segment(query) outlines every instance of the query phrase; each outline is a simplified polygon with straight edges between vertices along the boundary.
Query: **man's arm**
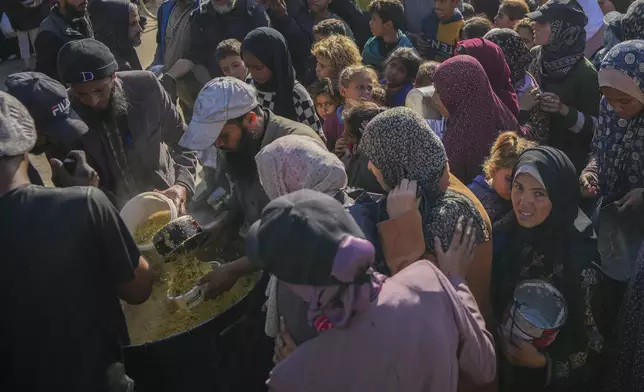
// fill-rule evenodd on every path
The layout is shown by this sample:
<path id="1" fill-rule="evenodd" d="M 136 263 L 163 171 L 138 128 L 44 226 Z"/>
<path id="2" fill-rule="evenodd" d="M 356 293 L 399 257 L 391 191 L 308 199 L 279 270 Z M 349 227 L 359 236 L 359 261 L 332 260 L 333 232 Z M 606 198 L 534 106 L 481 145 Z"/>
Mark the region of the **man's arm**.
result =
<path id="1" fill-rule="evenodd" d="M 62 45 L 61 41 L 52 33 L 48 32 L 43 32 L 38 34 L 37 38 L 34 44 L 34 48 L 36 52 L 37 60 L 36 71 L 44 74 L 56 80 L 60 81 L 57 65 L 57 61 L 58 53 Z"/>
<path id="2" fill-rule="evenodd" d="M 189 193 L 188 198 L 194 193 L 197 160 L 195 152 L 187 150 L 182 147 L 178 144 L 186 129 L 186 126 L 181 117 L 176 107 L 172 102 L 169 96 L 158 80 L 150 73 L 150 77 L 153 81 L 151 94 L 158 96 L 160 100 L 160 113 L 162 116 L 160 123 L 162 139 L 170 149 L 170 152 L 174 162 L 175 176 L 175 185 L 183 185 Z"/>
<path id="3" fill-rule="evenodd" d="M 97 253 L 101 256 L 100 264 L 104 272 L 104 279 L 114 286 L 120 298 L 131 304 L 139 304 L 147 300 L 152 290 L 153 276 L 148 264 L 141 255 L 135 242 L 125 224 L 121 219 L 116 209 L 102 192 L 96 188 L 91 187 L 87 189 L 90 214 L 95 232 L 95 237 L 100 248 Z"/>

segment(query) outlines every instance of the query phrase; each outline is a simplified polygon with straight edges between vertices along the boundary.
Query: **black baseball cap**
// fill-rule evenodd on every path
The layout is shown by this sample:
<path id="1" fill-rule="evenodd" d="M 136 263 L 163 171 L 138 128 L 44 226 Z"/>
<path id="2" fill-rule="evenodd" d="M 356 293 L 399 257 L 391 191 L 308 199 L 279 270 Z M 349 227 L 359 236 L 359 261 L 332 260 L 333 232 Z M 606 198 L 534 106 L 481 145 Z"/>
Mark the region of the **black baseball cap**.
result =
<path id="1" fill-rule="evenodd" d="M 527 14 L 526 17 L 537 22 L 549 22 L 557 20 L 563 20 L 581 26 L 585 26 L 588 21 L 586 14 L 580 4 L 574 0 L 549 0 L 535 11 Z"/>
<path id="2" fill-rule="evenodd" d="M 57 62 L 60 75 L 62 81 L 67 84 L 78 83 L 84 83 L 106 78 L 113 75 L 118 69 L 118 63 L 109 48 L 99 41 L 92 39 L 81 39 L 66 43 L 59 51 Z"/>
<path id="3" fill-rule="evenodd" d="M 71 108 L 69 97 L 66 88 L 57 81 L 44 74 L 36 72 L 23 72 L 10 75 L 5 79 L 6 91 L 15 97 L 28 109 L 36 124 L 36 128 L 50 140 L 56 142 L 68 143 L 78 139 L 88 131 L 88 127 Z"/>
<path id="4" fill-rule="evenodd" d="M 304 189 L 278 198 L 270 202 L 262 212 L 261 218 L 251 226 L 245 240 L 247 256 L 252 263 L 259 266 L 287 283 L 318 286 L 335 285 L 348 282 L 340 282 L 331 275 L 333 265 L 340 243 L 348 235 L 364 239 L 364 234 L 352 217 L 343 207 L 339 201 L 327 195 L 308 189 Z"/>

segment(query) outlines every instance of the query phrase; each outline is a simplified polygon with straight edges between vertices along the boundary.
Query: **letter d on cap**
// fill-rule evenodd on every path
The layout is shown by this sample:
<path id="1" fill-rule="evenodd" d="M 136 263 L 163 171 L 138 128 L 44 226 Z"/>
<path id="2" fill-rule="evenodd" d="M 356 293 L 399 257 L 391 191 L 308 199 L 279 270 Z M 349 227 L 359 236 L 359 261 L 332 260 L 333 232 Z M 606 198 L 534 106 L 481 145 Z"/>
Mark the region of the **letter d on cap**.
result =
<path id="1" fill-rule="evenodd" d="M 81 72 L 81 76 L 82 80 L 83 83 L 87 82 L 92 81 L 95 79 L 94 74 L 91 72 Z"/>

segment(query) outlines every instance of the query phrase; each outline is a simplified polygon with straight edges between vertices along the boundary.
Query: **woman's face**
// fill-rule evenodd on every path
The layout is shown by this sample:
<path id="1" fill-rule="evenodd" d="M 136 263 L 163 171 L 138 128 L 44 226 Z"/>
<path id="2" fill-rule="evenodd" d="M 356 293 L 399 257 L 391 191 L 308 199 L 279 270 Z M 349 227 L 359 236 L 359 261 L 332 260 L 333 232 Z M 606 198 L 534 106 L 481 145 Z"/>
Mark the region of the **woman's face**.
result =
<path id="1" fill-rule="evenodd" d="M 551 30 L 550 22 L 533 22 L 532 24 L 534 40 L 534 45 L 546 45 L 549 41 Z"/>
<path id="2" fill-rule="evenodd" d="M 316 75 L 319 81 L 320 80 L 327 77 L 333 79 L 335 75 L 335 71 L 330 60 L 323 57 L 316 57 Z"/>
<path id="3" fill-rule="evenodd" d="M 348 87 L 341 87 L 340 90 L 341 95 L 344 97 L 345 101 L 356 100 L 370 100 L 372 96 L 373 86 L 373 82 L 367 75 L 357 74 L 350 81 Z"/>
<path id="4" fill-rule="evenodd" d="M 543 223 L 550 214 L 552 210 L 552 204 L 546 191 L 536 178 L 527 173 L 520 173 L 515 179 L 512 187 L 511 198 L 515 215 L 520 225 L 525 228 L 533 228 L 538 226 Z"/>
<path id="5" fill-rule="evenodd" d="M 523 41 L 528 48 L 528 49 L 532 49 L 535 45 L 534 40 L 534 35 L 533 31 L 529 28 L 525 27 L 520 27 L 522 28 L 518 28 L 517 32 L 520 36 Z"/>
<path id="6" fill-rule="evenodd" d="M 273 72 L 267 67 L 254 55 L 248 51 L 244 51 L 242 55 L 243 60 L 250 73 L 252 77 L 257 83 L 262 84 L 269 82 L 272 78 Z"/>
<path id="7" fill-rule="evenodd" d="M 390 191 L 391 189 L 384 181 L 382 173 L 370 160 L 368 163 L 368 168 L 375 177 L 378 182 L 382 188 L 382 189 L 386 191 Z"/>
<path id="8" fill-rule="evenodd" d="M 611 87 L 606 86 L 601 88 L 601 92 L 606 98 L 611 107 L 612 107 L 619 117 L 629 120 L 641 113 L 644 108 L 644 105 L 639 101 L 633 97 L 621 91 Z"/>
<path id="9" fill-rule="evenodd" d="M 498 195 L 505 200 L 510 200 L 511 196 L 512 178 L 512 168 L 498 168 L 494 173 L 491 179 L 491 186 Z"/>

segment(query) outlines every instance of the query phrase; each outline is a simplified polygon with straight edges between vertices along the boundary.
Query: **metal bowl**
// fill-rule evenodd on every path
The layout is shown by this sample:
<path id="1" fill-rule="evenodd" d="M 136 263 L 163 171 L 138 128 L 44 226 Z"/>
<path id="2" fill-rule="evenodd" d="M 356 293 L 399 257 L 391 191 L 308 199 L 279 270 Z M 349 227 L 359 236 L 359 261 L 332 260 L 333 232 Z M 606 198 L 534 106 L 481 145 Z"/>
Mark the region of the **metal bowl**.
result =
<path id="1" fill-rule="evenodd" d="M 158 253 L 166 258 L 177 252 L 189 252 L 199 247 L 206 237 L 201 227 L 193 217 L 186 215 L 172 221 L 158 231 L 153 238 L 153 244 Z"/>

